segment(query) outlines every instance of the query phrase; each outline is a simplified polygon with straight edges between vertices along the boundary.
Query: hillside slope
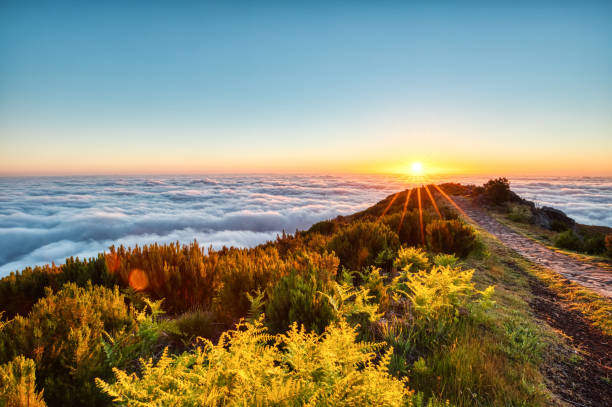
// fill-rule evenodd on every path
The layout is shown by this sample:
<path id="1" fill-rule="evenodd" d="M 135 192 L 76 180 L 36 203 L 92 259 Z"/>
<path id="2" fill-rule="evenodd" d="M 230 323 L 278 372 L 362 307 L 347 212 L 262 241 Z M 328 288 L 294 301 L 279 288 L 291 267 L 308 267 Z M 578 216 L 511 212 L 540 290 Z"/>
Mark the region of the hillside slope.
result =
<path id="1" fill-rule="evenodd" d="M 610 371 L 612 304 L 609 299 L 569 282 L 564 277 L 529 261 L 477 225 L 465 223 L 465 210 L 453 203 L 469 189 L 455 183 L 398 192 L 360 213 L 314 224 L 311 228 L 250 249 L 205 249 L 195 243 L 113 248 L 91 260 L 68 259 L 65 265 L 30 268 L 0 280 L 0 308 L 5 316 L 0 328 L 0 399 L 11 405 L 237 405 L 424 405 L 493 406 L 605 405 L 612 401 Z"/>

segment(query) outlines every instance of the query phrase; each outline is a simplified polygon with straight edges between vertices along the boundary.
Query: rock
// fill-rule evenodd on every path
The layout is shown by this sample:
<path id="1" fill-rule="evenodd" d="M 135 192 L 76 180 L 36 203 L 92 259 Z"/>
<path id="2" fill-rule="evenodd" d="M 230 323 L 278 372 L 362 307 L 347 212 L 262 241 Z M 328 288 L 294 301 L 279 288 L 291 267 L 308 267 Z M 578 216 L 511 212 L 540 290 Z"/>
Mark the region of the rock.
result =
<path id="1" fill-rule="evenodd" d="M 531 210 L 532 216 L 529 222 L 536 225 L 550 230 L 561 231 L 568 229 L 576 229 L 577 224 L 576 224 L 575 220 L 566 215 L 563 211 L 550 207 L 545 206 L 540 208 L 533 202 L 521 197 L 513 191 L 510 191 L 508 202 L 514 204 L 522 205 L 527 207 Z M 484 206 L 490 206 L 491 204 L 482 193 L 475 197 L 475 203 Z"/>
<path id="2" fill-rule="evenodd" d="M 533 218 L 533 222 L 537 225 L 545 228 L 559 231 L 567 229 L 573 229 L 577 226 L 575 220 L 566 215 L 563 211 L 550 207 L 545 206 L 541 208 L 536 208 L 532 211 L 534 215 Z"/>

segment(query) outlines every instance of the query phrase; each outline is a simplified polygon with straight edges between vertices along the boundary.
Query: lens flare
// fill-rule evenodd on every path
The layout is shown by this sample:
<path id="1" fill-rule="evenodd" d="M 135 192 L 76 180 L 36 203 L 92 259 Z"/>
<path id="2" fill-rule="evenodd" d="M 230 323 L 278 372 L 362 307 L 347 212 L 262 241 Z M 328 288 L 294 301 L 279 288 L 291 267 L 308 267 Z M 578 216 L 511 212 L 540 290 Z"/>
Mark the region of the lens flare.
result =
<path id="1" fill-rule="evenodd" d="M 440 218 L 441 219 L 443 218 L 439 209 L 436 203 L 434 198 L 431 193 L 427 185 L 424 185 L 424 187 L 436 212 Z"/>
<path id="2" fill-rule="evenodd" d="M 405 199 L 402 212 L 401 217 L 398 228 L 398 236 L 400 232 L 403 224 L 403 223 L 407 209 L 410 198 L 412 191 L 412 189 L 410 189 L 406 191 L 406 199 Z"/>
<path id="3" fill-rule="evenodd" d="M 137 291 L 140 291 L 144 290 L 148 287 L 149 283 L 148 277 L 144 271 L 140 269 L 135 268 L 130 271 L 128 279 L 130 287 Z"/>
<path id="4" fill-rule="evenodd" d="M 397 198 L 399 194 L 398 192 L 396 195 L 395 193 L 387 206 L 382 213 L 378 219 L 379 222 L 383 217 L 384 217 L 391 207 L 394 202 Z"/>
<path id="5" fill-rule="evenodd" d="M 419 218 L 420 226 L 421 240 L 424 247 L 425 245 L 425 236 L 424 232 L 423 215 L 422 205 L 421 198 L 421 187 L 420 187 L 418 188 L 417 189 L 417 195 L 419 211 Z"/>
<path id="6" fill-rule="evenodd" d="M 439 186 L 434 184 L 433 186 L 437 189 L 446 200 L 452 205 L 467 219 L 473 222 L 473 220 L 469 217 L 465 211 L 458 206 L 453 199 L 446 194 Z"/>

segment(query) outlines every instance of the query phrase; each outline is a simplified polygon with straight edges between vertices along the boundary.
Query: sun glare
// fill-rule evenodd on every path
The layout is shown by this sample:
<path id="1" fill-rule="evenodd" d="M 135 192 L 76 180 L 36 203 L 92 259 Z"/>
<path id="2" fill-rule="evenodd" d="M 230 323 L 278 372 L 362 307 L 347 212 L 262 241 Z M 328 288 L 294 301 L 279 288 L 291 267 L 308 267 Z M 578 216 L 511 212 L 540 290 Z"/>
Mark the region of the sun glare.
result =
<path id="1" fill-rule="evenodd" d="M 422 175 L 424 171 L 422 163 L 418 162 L 413 162 L 411 166 L 411 171 L 413 175 Z"/>

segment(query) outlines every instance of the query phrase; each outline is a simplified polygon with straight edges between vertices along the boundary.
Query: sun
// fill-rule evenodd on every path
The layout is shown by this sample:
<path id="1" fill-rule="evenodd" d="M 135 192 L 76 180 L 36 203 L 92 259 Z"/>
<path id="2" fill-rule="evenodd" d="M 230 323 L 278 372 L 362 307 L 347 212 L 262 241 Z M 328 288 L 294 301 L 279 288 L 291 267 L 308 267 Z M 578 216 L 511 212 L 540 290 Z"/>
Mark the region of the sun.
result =
<path id="1" fill-rule="evenodd" d="M 420 162 L 413 162 L 411 165 L 411 171 L 413 175 L 422 175 L 424 172 L 423 164 Z"/>

